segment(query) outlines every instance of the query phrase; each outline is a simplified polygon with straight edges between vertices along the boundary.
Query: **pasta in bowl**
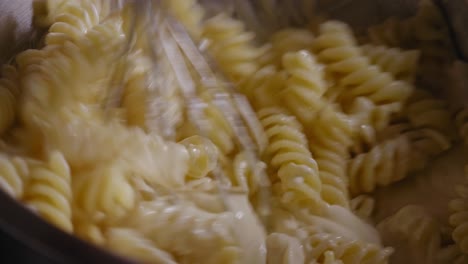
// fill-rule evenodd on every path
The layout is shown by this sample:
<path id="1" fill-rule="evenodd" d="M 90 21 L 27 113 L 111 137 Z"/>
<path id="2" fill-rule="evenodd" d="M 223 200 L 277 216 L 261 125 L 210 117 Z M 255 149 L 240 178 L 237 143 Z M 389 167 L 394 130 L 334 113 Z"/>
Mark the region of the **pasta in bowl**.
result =
<path id="1" fill-rule="evenodd" d="M 465 138 L 465 109 L 452 109 L 442 97 L 434 71 L 450 67 L 455 61 L 450 35 L 439 9 L 427 0 L 421 2 L 415 15 L 397 20 L 391 19 L 362 33 L 343 21 L 305 16 L 309 26 L 295 27 L 280 25 L 265 38 L 248 23 L 227 12 L 212 14 L 208 7 L 195 1 L 175 0 L 162 2 L 170 16 L 177 19 L 201 51 L 215 65 L 217 85 L 214 89 L 201 81 L 193 83 L 193 96 L 201 99 L 195 104 L 203 121 L 203 127 L 190 118 L 190 106 L 185 100 L 186 89 L 174 61 L 179 58 L 169 56 L 170 47 L 153 47 L 145 29 L 134 25 L 126 7 L 114 11 L 107 0 L 50 0 L 44 12 L 36 14 L 35 23 L 48 30 L 40 44 L 15 56 L 14 60 L 3 68 L 0 83 L 0 187 L 29 210 L 68 234 L 124 257 L 145 263 L 391 263 L 398 260 L 443 263 L 463 263 L 467 258 L 464 209 L 466 197 L 463 179 L 456 180 L 458 196 L 452 198 L 444 220 L 421 204 L 406 206 L 392 213 L 383 206 L 381 191 L 415 178 L 414 173 L 422 172 L 437 158 Z M 239 96 L 246 99 L 255 114 L 243 117 L 252 125 L 246 132 L 254 139 L 248 151 L 238 138 L 240 133 L 216 96 L 228 90 L 222 80 L 227 80 Z M 122 90 L 120 103 L 108 107 L 108 100 L 116 86 Z M 186 70 L 191 80 L 196 78 L 197 64 Z M 166 36 L 162 27 L 157 29 L 156 37 Z M 260 159 L 251 163 L 251 149 Z M 77 239 L 68 245 L 84 248 Z M 402 247 L 399 240 L 410 241 Z M 413 250 L 418 253 L 401 255 Z"/>

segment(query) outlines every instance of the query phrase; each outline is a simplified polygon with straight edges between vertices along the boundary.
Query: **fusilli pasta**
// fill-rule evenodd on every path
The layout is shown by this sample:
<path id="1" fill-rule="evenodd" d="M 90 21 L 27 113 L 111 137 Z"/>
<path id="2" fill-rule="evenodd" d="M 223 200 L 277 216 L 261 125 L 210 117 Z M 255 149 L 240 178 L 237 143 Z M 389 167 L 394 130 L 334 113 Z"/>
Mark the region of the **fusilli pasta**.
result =
<path id="1" fill-rule="evenodd" d="M 208 49 L 220 67 L 232 80 L 237 81 L 243 80 L 248 76 L 257 71 L 259 67 L 258 60 L 263 52 L 261 49 L 255 47 L 252 42 L 255 34 L 245 31 L 243 23 L 230 17 L 225 14 L 220 14 L 205 21 L 202 32 L 202 36 L 212 42 L 208 48 Z"/>
<path id="2" fill-rule="evenodd" d="M 350 206 L 352 210 L 356 215 L 365 220 L 367 220 L 371 219 L 374 210 L 375 204 L 375 199 L 368 195 L 360 195 L 358 196 L 353 198 L 350 202 Z"/>
<path id="3" fill-rule="evenodd" d="M 197 0 L 169 0 L 164 2 L 167 6 L 169 10 L 184 26 L 194 39 L 199 40 L 201 36 L 202 30 L 202 21 L 205 15 L 204 8 L 199 4 Z"/>
<path id="4" fill-rule="evenodd" d="M 267 263 L 274 264 L 284 264 L 305 263 L 305 259 L 304 252 L 302 249 L 301 242 L 296 238 L 285 234 L 279 233 L 271 233 L 267 238 L 267 248 L 268 256 Z"/>
<path id="5" fill-rule="evenodd" d="M 283 55 L 282 60 L 283 67 L 289 76 L 286 82 L 287 87 L 284 91 L 286 104 L 288 108 L 299 120 L 303 124 L 307 127 L 316 115 L 318 110 L 319 110 L 325 106 L 326 102 L 322 97 L 326 91 L 327 85 L 324 80 L 324 75 L 322 66 L 318 64 L 312 54 L 304 50 L 293 53 L 287 53 Z"/>
<path id="6" fill-rule="evenodd" d="M 235 156 L 232 166 L 233 174 L 235 181 L 239 186 L 248 191 L 249 194 L 253 194 L 257 192 L 260 184 L 259 179 L 259 172 L 266 167 L 265 163 L 259 161 L 255 164 L 253 168 L 249 161 L 245 152 L 241 152 Z"/>
<path id="7" fill-rule="evenodd" d="M 436 255 L 441 246 L 440 226 L 434 218 L 427 213 L 423 207 L 415 205 L 407 205 L 399 210 L 393 215 L 378 224 L 378 229 L 386 243 L 397 248 L 406 242 L 409 246 L 407 255 L 401 255 L 395 254 L 392 260 L 397 262 L 414 260 L 412 261 L 418 261 L 422 259 L 424 263 L 432 263 L 436 258 L 435 253 Z"/>
<path id="8" fill-rule="evenodd" d="M 341 102 L 349 104 L 357 97 L 362 96 L 367 96 L 378 105 L 398 102 L 402 103 L 410 94 L 413 88 L 405 82 L 395 81 L 389 73 L 382 72 L 379 67 L 371 65 L 369 61 L 362 53 L 360 49 L 356 46 L 356 42 L 350 29 L 346 24 L 335 21 L 326 22 L 320 26 L 320 34 L 314 42 L 314 48 L 318 54 L 318 59 L 322 62 L 326 64 L 326 70 L 341 77 L 338 83 L 341 93 Z"/>
<path id="9" fill-rule="evenodd" d="M 436 97 L 428 91 L 416 88 L 406 103 L 404 112 L 407 117 L 409 122 L 416 128 L 430 128 L 441 132 L 449 138 L 453 138 L 455 134 L 450 111 L 446 102 Z"/>
<path id="10" fill-rule="evenodd" d="M 355 157 L 349 162 L 348 169 L 350 180 L 350 187 L 351 193 L 356 194 L 363 192 L 371 192 L 378 186 L 386 186 L 394 182 L 399 181 L 407 176 L 409 172 L 413 172 L 424 168 L 429 160 L 451 147 L 450 140 L 445 136 L 439 132 L 433 129 L 425 128 L 415 129 L 410 126 L 403 126 L 396 126 L 397 131 L 387 133 L 399 135 L 397 136 L 388 138 L 373 147 L 369 152 L 360 154 Z"/>
<path id="11" fill-rule="evenodd" d="M 290 116 L 280 109 L 274 108 L 267 108 L 259 111 L 258 116 L 264 128 L 269 141 L 269 145 L 266 150 L 266 154 L 271 161 L 270 163 L 275 170 L 273 182 L 280 182 L 283 191 L 282 196 L 283 202 L 292 203 L 303 204 L 307 206 L 313 206 L 321 203 L 320 194 L 322 187 L 317 164 L 307 147 L 307 139 L 303 133 L 300 123 L 292 116 Z"/>
<path id="12" fill-rule="evenodd" d="M 237 263 L 240 259 L 240 250 L 236 242 L 235 236 L 232 232 L 233 216 L 228 213 L 216 214 L 205 212 L 189 204 L 172 204 L 167 199 L 159 198 L 158 200 L 147 203 L 141 204 L 138 212 L 134 217 L 134 222 L 132 227 L 144 234 L 157 245 L 160 249 L 165 250 L 174 255 L 180 262 L 185 263 L 200 261 L 207 263 Z M 190 250 L 194 245 L 197 245 L 197 250 Z"/>
<path id="13" fill-rule="evenodd" d="M 351 193 L 355 195 L 364 192 L 372 192 L 378 186 L 386 186 L 405 177 L 409 170 L 410 142 L 407 137 L 402 136 L 395 139 L 389 140 L 374 147 L 367 153 L 360 154 L 355 157 L 349 162 L 348 169 Z"/>
<path id="14" fill-rule="evenodd" d="M 368 264 L 388 263 L 388 259 L 393 250 L 389 249 L 384 249 L 377 245 L 350 239 L 338 235 L 323 233 L 314 233 L 308 238 L 305 248 L 306 252 L 306 263 L 310 263 L 308 261 L 318 260 L 324 258 L 329 252 L 333 252 L 337 260 L 340 260 L 344 263 L 355 264 L 370 263 Z"/>
<path id="15" fill-rule="evenodd" d="M 361 47 L 363 54 L 369 58 L 371 63 L 378 65 L 383 71 L 391 73 L 397 80 L 404 80 L 409 82 L 413 82 L 417 72 L 418 61 L 421 53 L 417 50 L 409 50 L 405 51 L 397 48 L 388 48 L 384 46 L 377 46 L 368 44 Z"/>
<path id="16" fill-rule="evenodd" d="M 107 244 L 109 248 L 114 250 L 125 256 L 131 257 L 144 262 L 145 263 L 155 263 L 174 264 L 178 263 L 171 254 L 163 250 L 157 248 L 152 241 L 149 240 L 135 230 L 123 228 L 113 228 L 107 231 Z"/>
<path id="17" fill-rule="evenodd" d="M 322 182 L 322 199 L 331 204 L 335 204 L 347 207 L 349 206 L 349 200 L 347 188 L 348 182 L 346 171 L 346 162 L 349 157 L 349 147 L 351 146 L 353 134 L 353 127 L 348 118 L 331 107 L 327 107 L 318 113 L 317 117 L 311 124 L 308 132 L 309 140 L 309 146 L 318 164 L 320 178 Z"/>
<path id="18" fill-rule="evenodd" d="M 92 221 L 115 221 L 123 217 L 135 206 L 136 200 L 136 196 L 135 191 L 132 187 L 127 175 L 116 165 L 110 167 L 98 168 L 93 171 L 87 172 L 82 175 L 77 175 L 73 180 L 72 184 L 74 208 L 79 212 L 88 215 Z"/>
<path id="19" fill-rule="evenodd" d="M 53 23 L 49 28 L 49 32 L 46 36 L 45 41 L 46 45 L 62 45 L 67 41 L 76 41 L 85 35 L 88 30 L 99 24 L 101 17 L 108 14 L 100 14 L 105 10 L 101 10 L 101 5 L 99 5 L 97 1 L 87 0 L 82 1 L 66 1 L 51 19 Z"/>
<path id="20" fill-rule="evenodd" d="M 59 152 L 52 152 L 49 157 L 49 163 L 45 166 L 32 167 L 30 175 L 30 182 L 25 192 L 25 196 L 24 201 L 30 208 L 46 219 L 60 228 L 68 232 L 73 232 L 73 227 L 71 217 L 72 213 L 71 206 L 72 193 L 71 186 L 71 173 L 70 168 L 63 155 Z"/>
<path id="21" fill-rule="evenodd" d="M 246 95 L 253 107 L 258 110 L 264 107 L 273 107 L 279 104 L 277 94 L 279 94 L 283 91 L 286 81 L 286 77 L 283 73 L 278 71 L 274 66 L 269 65 L 262 68 L 257 71 L 244 81 L 240 83 L 239 88 L 242 93 Z"/>
<path id="22" fill-rule="evenodd" d="M 287 28 L 276 32 L 271 36 L 270 40 L 271 44 L 271 48 L 268 52 L 271 57 L 271 63 L 280 67 L 283 54 L 290 52 L 296 52 L 302 50 L 311 50 L 314 38 L 313 33 L 305 29 L 291 28 Z"/>
<path id="23" fill-rule="evenodd" d="M 220 109 L 215 106 L 213 102 L 208 102 L 204 108 L 204 112 L 206 121 L 210 123 L 210 127 L 206 127 L 207 131 L 207 136 L 219 149 L 221 153 L 226 155 L 232 152 L 235 149 L 234 132 L 232 129 L 231 125 L 226 118 L 225 114 Z"/>
<path id="24" fill-rule="evenodd" d="M 30 173 L 29 162 L 24 159 L 20 157 L 9 157 L 5 155 L 0 155 L 0 186 L 2 189 L 13 197 L 21 199 L 24 193 L 24 188 Z"/>
<path id="25" fill-rule="evenodd" d="M 212 171 L 217 165 L 218 150 L 216 146 L 209 140 L 205 138 L 198 136 L 192 136 L 185 139 L 180 142 L 180 143 L 185 146 L 189 154 L 189 165 L 188 176 L 196 179 L 205 177 L 208 173 Z"/>

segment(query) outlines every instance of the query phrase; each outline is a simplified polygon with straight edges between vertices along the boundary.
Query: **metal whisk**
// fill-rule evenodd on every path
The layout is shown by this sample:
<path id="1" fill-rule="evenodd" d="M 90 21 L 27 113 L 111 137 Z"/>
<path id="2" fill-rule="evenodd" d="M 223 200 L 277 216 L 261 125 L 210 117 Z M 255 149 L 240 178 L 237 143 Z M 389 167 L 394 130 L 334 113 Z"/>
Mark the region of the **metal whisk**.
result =
<path id="1" fill-rule="evenodd" d="M 261 137 L 253 139 L 249 131 L 254 131 L 261 127 L 252 108 L 245 97 L 237 92 L 233 84 L 223 77 L 219 70 L 210 64 L 209 56 L 201 51 L 182 24 L 165 9 L 162 1 L 133 1 L 130 7 L 132 14 L 128 35 L 129 40 L 123 52 L 128 55 L 135 41 L 137 29 L 142 29 L 149 48 L 149 52 L 153 65 L 150 78 L 155 77 L 148 84 L 148 89 L 155 101 L 150 102 L 156 115 L 149 121 L 148 128 L 169 140 L 174 140 L 175 128 L 170 126 L 170 121 L 163 112 L 171 102 L 159 100 L 165 92 L 166 83 L 162 74 L 163 63 L 169 63 L 184 101 L 188 118 L 196 127 L 200 136 L 206 136 L 210 125 L 204 112 L 206 105 L 196 88 L 203 87 L 203 93 L 208 93 L 212 99 L 212 103 L 218 108 L 228 122 L 235 134 L 235 139 L 237 147 L 246 154 L 247 161 L 252 169 L 259 163 L 257 144 Z M 270 211 L 270 182 L 264 170 L 256 171 L 257 183 L 259 187 L 257 212 L 264 225 L 268 227 Z M 218 184 L 219 195 L 227 211 L 232 209 L 229 193 L 243 193 L 247 196 L 247 191 L 240 188 L 229 188 L 220 183 L 227 181 L 228 176 L 219 167 L 211 172 Z M 105 107 L 109 109 L 118 106 L 122 100 L 123 92 L 122 77 L 114 76 L 114 84 Z"/>

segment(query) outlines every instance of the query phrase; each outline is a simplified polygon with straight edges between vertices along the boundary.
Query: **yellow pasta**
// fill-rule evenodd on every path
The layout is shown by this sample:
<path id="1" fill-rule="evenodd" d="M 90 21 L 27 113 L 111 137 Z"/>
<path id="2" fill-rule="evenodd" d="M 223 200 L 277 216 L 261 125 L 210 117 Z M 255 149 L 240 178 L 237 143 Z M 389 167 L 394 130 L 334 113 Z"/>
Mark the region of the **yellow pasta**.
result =
<path id="1" fill-rule="evenodd" d="M 244 31 L 244 26 L 242 22 L 234 19 L 225 14 L 221 14 L 208 19 L 203 26 L 202 36 L 211 42 L 208 49 L 226 75 L 234 81 L 239 81 L 244 79 L 248 76 L 257 71 L 259 67 L 258 60 L 262 54 L 262 50 L 254 46 L 252 42 L 254 35 L 253 33 Z"/>
<path id="2" fill-rule="evenodd" d="M 302 50 L 311 50 L 314 38 L 313 33 L 305 29 L 293 28 L 287 28 L 278 31 L 273 34 L 270 39 L 271 44 L 271 48 L 267 52 L 265 56 L 272 57 L 266 60 L 268 62 L 280 67 L 283 54 L 290 52 L 296 52 Z"/>
<path id="3" fill-rule="evenodd" d="M 406 51 L 396 48 L 388 48 L 384 46 L 365 45 L 361 47 L 363 54 L 369 58 L 371 62 L 379 66 L 383 71 L 391 73 L 396 79 L 400 80 L 404 80 L 412 83 L 416 76 L 420 53 L 418 50 L 410 50 Z"/>
<path id="4" fill-rule="evenodd" d="M 189 153 L 190 157 L 190 164 L 188 173 L 187 173 L 189 177 L 197 179 L 205 177 L 210 172 L 216 168 L 217 164 L 218 150 L 216 146 L 209 140 L 205 138 L 198 136 L 192 136 L 179 142 L 186 147 Z"/>
<path id="5" fill-rule="evenodd" d="M 231 226 L 233 223 L 233 216 L 227 213 L 219 214 L 209 213 L 201 210 L 189 204 L 183 204 L 171 205 L 167 199 L 162 198 L 152 202 L 142 204 L 138 213 L 134 218 L 133 228 L 139 230 L 157 245 L 160 249 L 167 250 L 183 263 L 190 261 L 202 261 L 205 263 L 235 263 L 240 260 L 240 252 Z M 191 230 L 198 230 L 206 233 L 202 236 Z M 196 243 L 198 250 L 194 251 L 190 250 Z"/>
<path id="6" fill-rule="evenodd" d="M 131 229 L 119 228 L 111 228 L 107 233 L 107 245 L 110 249 L 114 250 L 124 256 L 131 257 L 143 262 L 144 263 L 161 263 L 174 264 L 178 263 L 171 254 L 168 253 L 163 250 L 157 248 L 154 243 L 143 236 L 136 231 Z"/>
<path id="7" fill-rule="evenodd" d="M 342 205 L 340 206 L 349 207 L 349 200 L 347 187 L 348 183 L 346 172 L 346 163 L 349 158 L 349 148 L 351 145 L 353 133 L 353 127 L 349 120 L 342 114 L 330 107 L 328 107 L 319 112 L 314 122 L 311 123 L 309 130 L 309 146 L 318 164 L 319 172 L 322 183 L 322 199 L 331 204 Z"/>
<path id="8" fill-rule="evenodd" d="M 23 197 L 24 191 L 25 186 L 29 177 L 30 170 L 28 161 L 20 157 L 9 157 L 5 155 L 0 155 L 0 186 L 2 190 L 9 194 L 13 197 L 20 199 Z"/>
<path id="9" fill-rule="evenodd" d="M 86 213 L 94 221 L 114 221 L 125 216 L 135 205 L 136 201 L 136 196 L 135 191 L 132 187 L 127 175 L 126 175 L 115 165 L 112 167 L 99 169 L 82 175 L 77 175 L 73 180 L 72 186 L 74 206 L 78 212 Z"/>
<path id="10" fill-rule="evenodd" d="M 322 186 L 317 164 L 307 147 L 307 140 L 305 136 L 302 132 L 302 127 L 293 116 L 289 116 L 280 109 L 272 108 L 267 108 L 259 111 L 258 116 L 264 128 L 269 141 L 269 145 L 265 151 L 271 165 L 275 170 L 273 178 L 273 183 L 278 182 L 282 190 L 281 196 L 284 203 L 296 204 L 310 207 L 313 209 L 316 205 L 321 203 L 320 195 Z"/>
<path id="11" fill-rule="evenodd" d="M 169 10 L 184 26 L 194 39 L 199 40 L 201 36 L 202 30 L 202 22 L 205 15 L 204 8 L 199 4 L 197 0 L 168 0 L 163 2 L 167 6 Z"/>
<path id="12" fill-rule="evenodd" d="M 406 176 L 409 170 L 410 154 L 411 149 L 409 140 L 405 136 L 387 141 L 371 149 L 370 152 L 361 154 L 355 157 L 349 162 L 348 171 L 350 179 L 350 190 L 352 194 L 358 194 L 362 192 L 372 192 L 378 186 L 385 186 L 400 180 Z"/>
<path id="13" fill-rule="evenodd" d="M 415 205 L 408 205 L 397 211 L 397 212 L 378 224 L 378 229 L 384 239 L 388 244 L 397 247 L 403 247 L 403 244 L 408 244 L 408 251 L 406 256 L 395 254 L 392 260 L 397 262 L 404 261 L 422 261 L 425 263 L 429 263 L 436 260 L 436 255 L 441 245 L 441 241 L 440 228 L 437 222 L 423 207 Z"/>
<path id="14" fill-rule="evenodd" d="M 63 4 L 62 5 L 59 10 L 51 19 L 53 23 L 49 28 L 49 32 L 46 36 L 45 41 L 46 45 L 63 45 L 65 41 L 77 41 L 89 30 L 98 25 L 102 16 L 100 13 L 103 11 L 96 1 L 88 0 L 83 1 L 68 1 Z"/>
<path id="15" fill-rule="evenodd" d="M 363 219 L 367 220 L 371 219 L 373 213 L 375 208 L 375 199 L 368 195 L 360 195 L 358 196 L 353 198 L 350 202 L 350 206 L 353 212 L 358 216 Z"/>
<path id="16" fill-rule="evenodd" d="M 388 258 L 392 251 L 389 249 L 383 249 L 378 245 L 372 244 L 350 239 L 336 235 L 324 233 L 314 233 L 307 240 L 307 245 L 308 245 L 306 261 L 316 260 L 326 256 L 329 252 L 333 252 L 337 260 L 340 260 L 344 263 L 354 264 L 369 263 L 388 263 Z"/>
<path id="17" fill-rule="evenodd" d="M 285 100 L 289 110 L 296 115 L 300 122 L 304 124 L 307 128 L 311 123 L 318 111 L 326 105 L 326 101 L 322 97 L 326 91 L 327 85 L 324 79 L 323 67 L 316 62 L 314 56 L 310 53 L 304 50 L 294 53 L 287 53 L 283 55 L 282 62 L 284 69 L 289 76 L 286 82 L 287 88 L 284 90 Z"/>
<path id="18" fill-rule="evenodd" d="M 305 257 L 304 252 L 301 247 L 301 242 L 296 238 L 285 234 L 279 233 L 273 233 L 268 236 L 267 241 L 268 257 L 267 262 L 273 264 L 286 264 L 301 263 L 305 263 Z"/>
<path id="19" fill-rule="evenodd" d="M 321 25 L 320 30 L 320 34 L 314 42 L 314 49 L 318 54 L 318 59 L 326 65 L 326 70 L 336 75 L 340 78 L 338 82 L 339 95 L 338 100 L 342 102 L 347 106 L 357 97 L 361 96 L 365 96 L 371 99 L 377 105 L 381 105 L 391 103 L 403 103 L 412 91 L 412 87 L 405 82 L 397 81 L 389 74 L 381 71 L 379 67 L 371 65 L 369 61 L 362 53 L 360 49 L 356 46 L 356 42 L 350 29 L 346 24 L 335 21 L 330 21 Z"/>
<path id="20" fill-rule="evenodd" d="M 439 11 L 423 0 L 416 15 L 406 19 L 392 19 L 368 31 L 371 43 L 358 43 L 351 27 L 343 22 L 328 21 L 304 12 L 312 8 L 312 3 L 262 1 L 251 6 L 258 14 L 259 21 L 249 20 L 238 12 L 230 14 L 226 5 L 220 14 L 196 0 L 167 0 L 148 3 L 156 19 L 149 21 L 135 17 L 132 2 L 100 0 L 48 0 L 36 5 L 35 24 L 49 32 L 44 35 L 45 46 L 19 53 L 12 64 L 4 67 L 0 81 L 0 188 L 52 224 L 89 242 L 143 263 L 373 264 L 386 263 L 466 263 L 468 254 L 465 185 L 458 186 L 455 199 L 449 203 L 451 227 L 445 227 L 421 206 L 407 205 L 389 217 L 384 214 L 394 207 L 382 208 L 380 188 L 389 186 L 424 168 L 438 156 L 456 144 L 455 123 L 462 140 L 468 143 L 468 110 L 462 109 L 453 117 L 448 105 L 436 91 L 427 91 L 445 82 L 443 68 L 454 59 L 447 29 Z M 195 50 L 185 50 L 184 28 L 215 74 L 206 69 L 201 61 L 192 61 Z M 269 28 L 258 28 L 266 17 L 273 19 Z M 187 63 L 187 77 L 180 73 L 180 63 Z M 298 26 L 305 18 L 310 19 L 308 28 Z M 285 9 L 277 16 L 272 7 Z M 233 110 L 224 99 L 237 104 Z M 179 51 L 183 57 L 174 56 L 170 51 Z M 178 24 L 166 29 L 166 22 Z"/>
<path id="21" fill-rule="evenodd" d="M 285 87 L 286 77 L 283 73 L 278 71 L 274 66 L 269 65 L 260 69 L 239 84 L 239 91 L 246 95 L 253 107 L 258 110 L 264 107 L 273 107 L 279 104 L 279 99 L 276 95 L 282 92 Z"/>
<path id="22" fill-rule="evenodd" d="M 438 130 L 448 137 L 453 139 L 455 129 L 453 125 L 450 111 L 446 102 L 438 98 L 429 92 L 421 89 L 415 89 L 415 90 L 407 102 L 404 111 L 410 123 L 414 126 L 419 128 L 424 127 Z"/>
<path id="23" fill-rule="evenodd" d="M 226 118 L 225 113 L 221 112 L 221 110 L 215 106 L 213 102 L 210 102 L 205 105 L 204 109 L 204 113 L 206 120 L 211 124 L 207 128 L 207 137 L 219 148 L 220 152 L 224 154 L 228 154 L 232 152 L 235 148 L 234 135 L 231 125 Z"/>
<path id="24" fill-rule="evenodd" d="M 35 167 L 31 168 L 30 182 L 28 187 L 25 192 L 25 196 L 24 200 L 26 204 L 40 215 L 58 227 L 68 232 L 73 232 L 73 227 L 71 217 L 72 212 L 71 207 L 72 192 L 71 187 L 71 173 L 70 168 L 63 155 L 59 152 L 52 152 L 49 157 L 48 165 Z"/>
<path id="25" fill-rule="evenodd" d="M 260 178 L 259 180 L 261 170 L 265 168 L 266 164 L 262 162 L 258 162 L 252 166 L 250 163 L 246 152 L 242 152 L 237 154 L 233 160 L 232 165 L 232 172 L 235 183 L 245 190 L 251 195 L 256 194 L 260 187 Z"/>

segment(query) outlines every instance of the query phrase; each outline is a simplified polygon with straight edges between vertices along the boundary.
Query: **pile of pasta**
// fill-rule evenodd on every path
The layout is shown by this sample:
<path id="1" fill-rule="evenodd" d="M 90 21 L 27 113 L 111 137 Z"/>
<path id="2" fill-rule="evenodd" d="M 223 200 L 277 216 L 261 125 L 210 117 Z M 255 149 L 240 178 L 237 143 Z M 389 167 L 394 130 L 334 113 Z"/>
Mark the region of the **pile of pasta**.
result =
<path id="1" fill-rule="evenodd" d="M 249 130 L 258 159 L 254 164 L 249 152 L 242 148 L 225 112 L 216 106 L 216 97 L 208 94 L 199 83 L 196 88 L 208 133 L 200 133 L 194 121 L 188 118 L 188 106 L 169 57 L 161 52 L 156 72 L 142 28 L 132 29 L 136 35 L 132 50 L 122 57 L 130 38 L 128 13 L 112 10 L 110 1 L 88 0 L 51 0 L 36 18 L 37 25 L 48 29 L 40 46 L 18 54 L 12 63 L 3 67 L 0 85 L 0 187 L 50 223 L 89 242 L 145 263 L 301 263 L 349 264 L 368 263 L 466 263 L 468 256 L 468 182 L 457 187 L 459 196 L 450 203 L 449 226 L 445 228 L 422 206 L 409 204 L 378 223 L 374 217 L 375 191 L 403 180 L 426 167 L 436 158 L 461 140 L 468 142 L 468 110 L 449 109 L 446 102 L 436 95 L 442 74 L 436 73 L 455 61 L 448 30 L 438 9 L 424 0 L 415 16 L 402 20 L 392 19 L 369 30 L 369 35 L 356 37 L 349 25 L 332 19 L 309 27 L 279 29 L 264 43 L 260 43 L 241 21 L 224 12 L 210 17 L 196 0 L 163 0 L 170 14 L 178 19 L 193 39 L 216 64 L 216 68 L 249 102 L 255 113 L 251 118 L 258 127 Z M 109 95 L 120 84 L 123 88 L 120 105 L 106 107 Z M 261 182 L 261 172 L 267 172 L 269 185 Z M 153 85 L 159 86 L 163 93 L 154 93 Z M 269 194 L 265 204 L 265 185 Z"/>

